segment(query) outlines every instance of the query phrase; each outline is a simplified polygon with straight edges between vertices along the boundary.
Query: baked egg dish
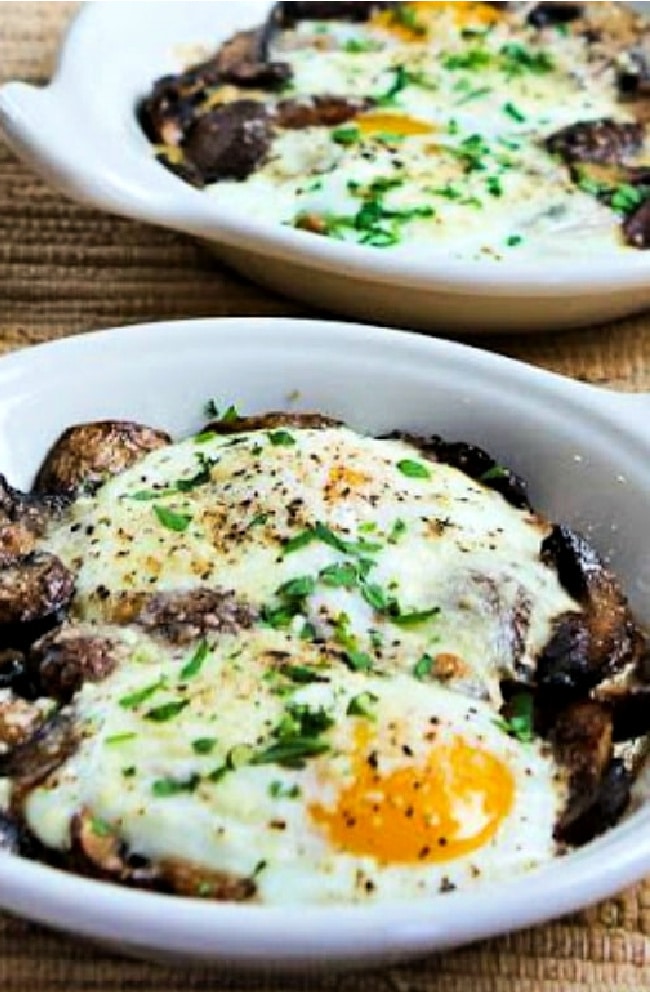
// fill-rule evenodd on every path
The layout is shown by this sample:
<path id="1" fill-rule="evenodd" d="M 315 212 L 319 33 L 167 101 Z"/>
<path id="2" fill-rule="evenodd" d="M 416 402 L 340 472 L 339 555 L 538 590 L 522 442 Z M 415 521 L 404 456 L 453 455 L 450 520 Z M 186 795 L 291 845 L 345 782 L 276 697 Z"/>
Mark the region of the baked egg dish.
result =
<path id="1" fill-rule="evenodd" d="M 645 758 L 648 717 L 648 648 L 617 581 L 583 537 L 533 511 L 523 481 L 473 445 L 405 435 L 371 438 L 321 414 L 273 414 L 243 418 L 231 407 L 195 436 L 175 442 L 164 432 L 128 422 L 106 421 L 72 427 L 50 450 L 28 495 L 3 480 L 0 495 L 0 763 L 3 843 L 7 850 L 98 879 L 191 897 L 278 905 L 381 902 L 426 898 L 532 870 L 611 828 L 629 807 L 632 784 Z"/>
<path id="2" fill-rule="evenodd" d="M 650 183 L 648 22 L 625 3 L 413 2 L 393 3 L 313 2 L 273 4 L 265 25 L 241 32 L 189 69 L 160 79 L 138 106 L 138 119 L 161 162 L 226 208 L 323 237 L 377 249 L 422 248 L 449 258 L 498 262 L 554 256 L 597 255 L 613 250 L 641 250 L 650 246 Z"/>

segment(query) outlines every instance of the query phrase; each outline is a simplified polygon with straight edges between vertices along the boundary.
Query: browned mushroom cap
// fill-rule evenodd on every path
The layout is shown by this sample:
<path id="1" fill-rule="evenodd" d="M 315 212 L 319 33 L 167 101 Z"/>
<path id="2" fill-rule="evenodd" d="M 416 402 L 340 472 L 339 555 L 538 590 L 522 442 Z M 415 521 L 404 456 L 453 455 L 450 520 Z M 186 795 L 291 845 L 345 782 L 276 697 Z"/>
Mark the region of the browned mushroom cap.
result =
<path id="1" fill-rule="evenodd" d="M 84 875 L 134 887 L 168 892 L 181 896 L 209 899 L 216 901 L 241 902 L 252 900 L 258 891 L 255 880 L 205 868 L 179 859 L 152 860 L 137 854 L 130 853 L 120 837 L 118 829 L 93 816 L 89 810 L 84 810 L 73 818 L 70 831 L 71 847 L 63 862 L 64 867 Z"/>
<path id="2" fill-rule="evenodd" d="M 642 203 L 625 221 L 623 225 L 623 231 L 625 243 L 630 246 L 640 249 L 646 249 L 650 248 L 650 198 Z"/>
<path id="3" fill-rule="evenodd" d="M 179 146 L 187 130 L 199 112 L 199 108 L 205 103 L 211 89 L 221 84 L 221 78 L 214 58 L 192 66 L 179 74 L 167 75 L 157 80 L 150 94 L 141 100 L 136 110 L 136 116 L 146 136 L 155 144 L 170 146 Z"/>
<path id="4" fill-rule="evenodd" d="M 283 28 L 293 27 L 301 21 L 318 21 L 339 20 L 363 22 L 369 20 L 376 11 L 396 6 L 396 3 L 384 2 L 315 2 L 311 0 L 308 2 L 282 2 L 275 5 L 273 16 L 277 25 Z"/>
<path id="5" fill-rule="evenodd" d="M 148 600 L 135 621 L 151 633 L 156 633 L 175 644 L 188 644 L 209 633 L 234 634 L 251 627 L 258 620 L 258 612 L 250 605 L 237 599 L 234 592 L 215 589 L 197 589 L 186 592 L 162 593 Z"/>
<path id="6" fill-rule="evenodd" d="M 8 543 L 28 540 L 26 531 L 38 536 L 43 534 L 52 518 L 59 516 L 69 503 L 69 498 L 65 495 L 56 494 L 24 493 L 10 485 L 4 476 L 0 474 L 0 527 L 5 528 L 8 535 L 11 531 L 11 525 L 15 525 L 13 535 L 8 538 Z"/>
<path id="7" fill-rule="evenodd" d="M 0 744 L 3 750 L 15 748 L 25 743 L 32 738 L 38 728 L 45 722 L 46 714 L 43 706 L 5 692 L 0 700 Z"/>
<path id="8" fill-rule="evenodd" d="M 68 604 L 74 592 L 74 577 L 56 556 L 44 552 L 27 556 L 0 570 L 0 625 L 27 624 L 55 614 Z"/>
<path id="9" fill-rule="evenodd" d="M 24 795 L 42 782 L 65 762 L 74 752 L 79 744 L 78 731 L 74 718 L 70 712 L 62 710 L 57 712 L 38 727 L 32 736 L 8 752 L 0 753 L 0 775 L 13 778 L 14 803 L 18 808 Z"/>
<path id="10" fill-rule="evenodd" d="M 31 667 L 37 670 L 39 684 L 43 693 L 63 703 L 68 703 L 86 682 L 101 682 L 113 672 L 118 664 L 116 645 L 108 638 L 80 633 L 73 626 L 52 632 L 33 646 L 30 656 Z"/>
<path id="11" fill-rule="evenodd" d="M 370 109 L 375 103 L 374 99 L 332 96 L 326 95 L 318 95 L 303 98 L 280 101 L 275 108 L 275 119 L 279 126 L 288 129 L 300 129 L 319 126 L 335 127 L 350 121 L 364 111 Z"/>
<path id="12" fill-rule="evenodd" d="M 274 89 L 282 87 L 292 78 L 292 68 L 288 63 L 268 61 L 269 28 L 265 25 L 261 28 L 240 32 L 225 42 L 215 57 L 209 64 L 217 73 L 221 81 L 243 87 L 256 87 Z M 202 67 L 197 67 L 199 73 Z"/>
<path id="13" fill-rule="evenodd" d="M 244 417 L 238 417 L 232 420 L 210 422 L 205 428 L 205 432 L 225 435 L 238 434 L 261 431 L 271 431 L 284 428 L 288 429 L 321 430 L 343 426 L 342 422 L 333 418 L 317 413 L 302 413 L 270 412 L 264 415 Z"/>
<path id="14" fill-rule="evenodd" d="M 245 180 L 266 160 L 270 148 L 272 136 L 270 116 L 263 103 L 252 100 L 240 100 L 219 107 L 201 116 L 190 126 L 184 141 L 184 152 L 186 157 L 207 183 L 223 179 Z"/>
<path id="15" fill-rule="evenodd" d="M 121 840 L 117 831 L 108 824 L 96 818 L 86 809 L 73 817 L 70 826 L 70 850 L 63 861 L 63 867 L 89 877 L 96 878 L 145 889 L 160 888 L 160 874 L 157 868 L 147 859 L 138 855 L 130 855 Z"/>
<path id="16" fill-rule="evenodd" d="M 528 14 L 528 23 L 537 28 L 544 28 L 550 26 L 568 24 L 583 17 L 585 4 L 562 2 L 554 0 L 554 2 L 542 2 L 535 4 Z"/>
<path id="17" fill-rule="evenodd" d="M 109 478 L 122 472 L 151 452 L 171 443 L 171 438 L 164 432 L 132 422 L 120 421 L 102 421 L 78 425 L 67 430 L 50 450 L 36 478 L 35 489 L 37 493 L 73 493 L 83 488 L 97 488 Z"/>
<path id="18" fill-rule="evenodd" d="M 568 164 L 579 162 L 588 162 L 604 164 L 624 163 L 635 155 L 641 150 L 645 136 L 644 129 L 638 122 L 618 121 L 612 118 L 604 118 L 597 120 L 580 122 L 566 127 L 551 135 L 546 141 L 547 150 L 552 154 L 558 155 Z"/>
<path id="19" fill-rule="evenodd" d="M 613 741 L 612 718 L 607 709 L 595 702 L 581 701 L 564 710 L 558 718 L 551 737 L 557 762 L 568 772 L 568 793 L 566 806 L 556 830 L 557 839 L 567 840 L 572 826 L 581 820 L 594 805 L 600 793 L 601 783 L 613 757 Z"/>
<path id="20" fill-rule="evenodd" d="M 227 902 L 245 902 L 253 900 L 257 893 L 257 884 L 253 878 L 236 876 L 230 873 L 203 868 L 199 865 L 176 859 L 164 859 L 157 864 L 163 882 L 177 895 L 189 897 L 198 897 L 214 901 Z"/>
<path id="21" fill-rule="evenodd" d="M 392 432 L 387 438 L 403 441 L 416 447 L 428 459 L 460 470 L 470 478 L 501 494 L 508 503 L 518 509 L 530 509 L 527 483 L 508 468 L 501 465 L 482 448 L 462 442 L 448 442 L 436 435 L 425 438 L 402 432 Z"/>
<path id="22" fill-rule="evenodd" d="M 604 679 L 617 673 L 639 653 L 641 646 L 626 600 L 615 577 L 605 566 L 597 553 L 583 537 L 566 527 L 556 526 L 542 544 L 541 557 L 544 563 L 556 570 L 561 583 L 570 596 L 583 606 L 583 611 L 566 615 L 558 620 L 554 634 L 538 661 L 538 684 L 543 695 L 560 706 L 562 700 L 585 694 Z"/>

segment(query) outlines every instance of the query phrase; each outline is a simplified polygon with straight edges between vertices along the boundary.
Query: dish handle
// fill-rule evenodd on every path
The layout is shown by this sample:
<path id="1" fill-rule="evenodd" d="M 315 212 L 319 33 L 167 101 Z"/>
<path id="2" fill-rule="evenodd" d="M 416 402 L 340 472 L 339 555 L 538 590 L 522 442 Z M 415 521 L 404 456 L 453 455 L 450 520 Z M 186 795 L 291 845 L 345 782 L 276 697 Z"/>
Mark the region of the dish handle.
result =
<path id="1" fill-rule="evenodd" d="M 130 148 L 128 143 L 107 137 L 102 145 L 84 141 L 84 122 L 64 100 L 58 98 L 58 83 L 56 79 L 49 87 L 41 88 L 20 82 L 10 82 L 0 88 L 0 131 L 16 154 L 38 174 L 62 193 L 73 199 L 113 213 L 218 239 L 221 227 L 219 218 L 194 189 L 177 182 L 170 174 L 168 179 L 153 158 Z M 153 168 L 157 173 L 155 182 L 150 182 Z"/>

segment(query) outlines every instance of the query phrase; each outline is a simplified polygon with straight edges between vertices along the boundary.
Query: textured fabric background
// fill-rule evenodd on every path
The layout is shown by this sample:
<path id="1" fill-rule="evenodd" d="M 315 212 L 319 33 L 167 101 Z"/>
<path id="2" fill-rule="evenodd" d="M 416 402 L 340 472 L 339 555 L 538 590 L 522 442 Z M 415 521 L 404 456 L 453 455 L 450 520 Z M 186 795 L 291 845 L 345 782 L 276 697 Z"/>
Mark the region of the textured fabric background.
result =
<path id="1" fill-rule="evenodd" d="M 28 172 L 0 142 L 0 352 L 104 326 L 180 316 L 307 314 L 307 309 L 260 290 L 222 268 L 189 240 L 168 232 L 108 217 L 65 201 Z M 543 928 L 388 971 L 327 978 L 309 975 L 287 979 L 265 977 L 245 978 L 215 970 L 178 970 L 120 960 L 82 943 L 0 915 L 0 992 L 432 992 L 639 992 L 650 987 L 650 882 L 592 910 Z M 650 389 L 650 315 L 591 331 L 543 337 L 484 340 L 485 346 L 588 381 L 634 390 Z M 19 78 L 42 83 L 50 77 L 60 36 L 77 6 L 68 2 L 0 2 L 0 80 Z"/>

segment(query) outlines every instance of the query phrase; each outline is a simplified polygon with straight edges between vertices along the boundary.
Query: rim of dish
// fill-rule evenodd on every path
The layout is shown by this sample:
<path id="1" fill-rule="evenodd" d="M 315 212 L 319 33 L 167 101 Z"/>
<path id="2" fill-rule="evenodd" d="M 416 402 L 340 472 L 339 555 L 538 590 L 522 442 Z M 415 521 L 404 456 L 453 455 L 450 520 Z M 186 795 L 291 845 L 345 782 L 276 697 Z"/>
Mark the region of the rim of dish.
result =
<path id="1" fill-rule="evenodd" d="M 397 248 L 386 252 L 357 244 L 333 241 L 271 222 L 237 215 L 234 210 L 216 204 L 202 191 L 192 189 L 165 171 L 151 155 L 149 146 L 143 136 L 141 144 L 130 138 L 130 145 L 143 161 L 149 161 L 151 180 L 167 193 L 174 194 L 178 204 L 167 222 L 160 211 L 160 221 L 170 227 L 175 219 L 182 228 L 184 218 L 197 223 L 214 223 L 213 240 L 223 239 L 232 246 L 246 249 L 250 246 L 324 271 L 354 274 L 375 281 L 388 281 L 416 287 L 435 283 L 466 292 L 491 290 L 493 295 L 528 296 L 536 292 L 554 290 L 567 295 L 582 290 L 626 289 L 646 281 L 650 273 L 650 252 L 613 250 L 595 258 L 556 257 L 550 254 L 539 259 L 510 259 L 503 263 L 438 258 L 422 261 L 423 246 Z M 108 24 L 117 22 L 125 16 L 110 0 L 89 0 L 74 19 L 63 44 L 56 73 L 48 89 L 63 105 L 84 111 L 83 88 L 78 85 L 79 70 L 90 56 L 86 37 L 95 31 L 94 19 L 99 18 Z M 111 175 L 115 204 L 128 205 L 136 216 L 148 192 L 143 183 L 128 182 L 128 167 L 121 176 Z M 89 132 L 104 138 L 95 116 L 88 115 Z M 131 125 L 134 108 L 130 103 L 124 110 Z"/>

